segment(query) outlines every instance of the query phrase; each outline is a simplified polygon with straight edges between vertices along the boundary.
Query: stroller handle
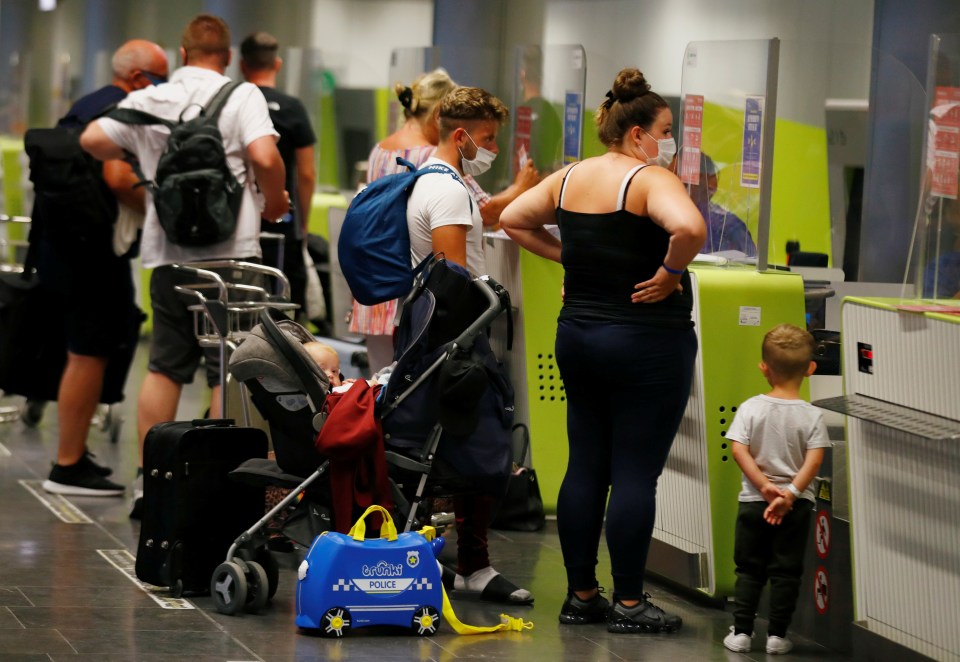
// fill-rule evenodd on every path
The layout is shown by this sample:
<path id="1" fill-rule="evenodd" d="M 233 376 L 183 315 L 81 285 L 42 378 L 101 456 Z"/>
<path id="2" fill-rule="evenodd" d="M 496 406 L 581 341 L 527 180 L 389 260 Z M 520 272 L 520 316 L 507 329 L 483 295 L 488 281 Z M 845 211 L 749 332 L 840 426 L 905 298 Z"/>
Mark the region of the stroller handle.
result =
<path id="1" fill-rule="evenodd" d="M 480 276 L 471 282 L 477 287 L 487 300 L 488 308 L 452 342 L 457 348 L 468 348 L 472 346 L 475 339 L 481 333 L 503 312 L 503 306 L 501 301 L 490 282 L 489 276 Z M 451 352 L 455 349 L 451 345 Z"/>

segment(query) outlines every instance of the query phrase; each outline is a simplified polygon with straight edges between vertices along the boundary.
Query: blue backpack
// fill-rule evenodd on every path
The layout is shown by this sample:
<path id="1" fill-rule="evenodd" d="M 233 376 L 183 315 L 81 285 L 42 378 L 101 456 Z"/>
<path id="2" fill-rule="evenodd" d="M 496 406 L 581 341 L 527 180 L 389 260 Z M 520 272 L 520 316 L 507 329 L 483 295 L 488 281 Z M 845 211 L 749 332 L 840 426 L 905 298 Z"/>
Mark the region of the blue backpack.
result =
<path id="1" fill-rule="evenodd" d="M 397 157 L 397 163 L 407 167 L 409 171 L 389 175 L 376 180 L 356 195 L 348 208 L 338 240 L 338 258 L 342 272 L 354 297 L 360 304 L 371 305 L 405 297 L 412 287 L 416 270 L 411 265 L 410 240 L 407 222 L 407 201 L 419 177 L 431 173 L 445 173 L 462 183 L 452 168 L 441 164 L 431 164 L 419 169 L 407 160 Z M 472 211 L 472 198 L 468 195 Z"/>

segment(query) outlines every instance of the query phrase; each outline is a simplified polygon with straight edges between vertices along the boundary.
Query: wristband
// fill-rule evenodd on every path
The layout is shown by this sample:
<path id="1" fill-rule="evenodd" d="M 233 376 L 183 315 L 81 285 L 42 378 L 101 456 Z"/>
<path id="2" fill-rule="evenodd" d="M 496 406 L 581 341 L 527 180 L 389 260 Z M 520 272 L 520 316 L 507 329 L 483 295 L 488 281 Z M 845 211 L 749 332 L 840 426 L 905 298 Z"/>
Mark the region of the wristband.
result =
<path id="1" fill-rule="evenodd" d="M 791 481 L 786 487 L 787 490 L 794 495 L 798 499 L 801 497 L 802 493 Z"/>
<path id="2" fill-rule="evenodd" d="M 681 275 L 685 272 L 684 271 L 683 269 L 679 270 L 676 270 L 669 267 L 665 263 L 662 263 L 662 267 L 670 274 L 677 275 Z"/>

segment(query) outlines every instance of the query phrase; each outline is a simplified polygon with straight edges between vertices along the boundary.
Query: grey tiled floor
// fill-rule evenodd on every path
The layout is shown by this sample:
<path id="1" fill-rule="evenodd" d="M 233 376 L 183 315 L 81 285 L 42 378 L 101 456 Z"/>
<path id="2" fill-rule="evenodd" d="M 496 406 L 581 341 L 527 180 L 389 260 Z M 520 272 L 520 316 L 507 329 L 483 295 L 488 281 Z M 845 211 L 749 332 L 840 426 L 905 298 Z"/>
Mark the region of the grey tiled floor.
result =
<path id="1" fill-rule="evenodd" d="M 128 519 L 126 498 L 71 498 L 67 501 L 90 519 L 89 523 L 65 524 L 29 490 L 45 478 L 56 447 L 56 408 L 52 403 L 37 428 L 28 428 L 20 421 L 0 423 L 0 660 L 257 660 L 306 662 L 316 660 L 452 660 L 457 659 L 598 661 L 607 660 L 743 660 L 764 658 L 761 623 L 753 655 L 736 655 L 725 650 L 720 642 L 731 621 L 729 612 L 648 582 L 656 603 L 682 616 L 685 626 L 673 635 L 611 635 L 603 625 L 560 626 L 556 618 L 566 590 L 562 559 L 553 522 L 543 532 L 527 534 L 492 532 L 491 547 L 494 566 L 536 595 L 536 606 L 507 609 L 454 597 L 454 607 L 464 623 L 494 623 L 502 610 L 535 622 L 534 631 L 471 637 L 455 635 L 446 625 L 431 639 L 357 629 L 341 640 L 329 640 L 296 631 L 294 623 L 297 554 L 279 555 L 281 571 L 279 592 L 263 614 L 228 617 L 217 613 L 209 596 L 189 600 L 194 609 L 166 610 L 106 559 L 100 550 L 135 550 L 139 524 Z M 113 467 L 119 481 L 132 480 L 136 463 L 132 404 L 121 407 L 126 421 L 115 446 L 102 431 L 91 428 L 89 444 L 100 460 Z M 791 659 L 845 659 L 809 641 L 794 636 L 797 645 Z M 201 414 L 201 392 L 195 387 L 188 390 L 179 418 L 191 418 Z M 134 368 L 127 392 L 135 395 L 140 377 Z M 601 576 L 610 574 L 605 549 L 601 549 Z M 20 398 L 0 399 L 0 406 L 20 403 Z"/>

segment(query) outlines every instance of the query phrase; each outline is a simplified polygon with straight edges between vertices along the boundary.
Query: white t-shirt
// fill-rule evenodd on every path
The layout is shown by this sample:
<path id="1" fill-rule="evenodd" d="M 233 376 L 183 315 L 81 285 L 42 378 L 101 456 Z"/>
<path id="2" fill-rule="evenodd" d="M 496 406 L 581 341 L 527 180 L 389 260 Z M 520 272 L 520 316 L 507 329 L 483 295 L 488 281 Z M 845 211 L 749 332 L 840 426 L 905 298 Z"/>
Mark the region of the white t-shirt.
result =
<path id="1" fill-rule="evenodd" d="M 149 268 L 180 262 L 260 256 L 259 236 L 262 199 L 256 188 L 254 175 L 245 155 L 245 148 L 260 137 L 280 135 L 273 128 L 264 96 L 254 84 L 244 83 L 233 91 L 222 111 L 218 123 L 224 142 L 228 166 L 245 190 L 238 217 L 237 230 L 233 237 L 221 243 L 203 247 L 186 247 L 170 244 L 160 226 L 151 196 L 147 190 L 146 214 L 140 250 L 144 267 Z M 185 65 L 174 72 L 167 83 L 132 92 L 120 103 L 120 107 L 138 109 L 176 123 L 183 111 L 185 118 L 193 117 L 230 79 L 212 70 Z M 111 141 L 138 157 L 143 174 L 149 181 L 154 178 L 158 162 L 170 131 L 162 125 L 142 126 L 125 124 L 104 117 L 98 123 Z"/>
<path id="2" fill-rule="evenodd" d="M 759 394 L 747 400 L 738 409 L 726 436 L 731 441 L 749 446 L 750 453 L 763 473 L 776 485 L 781 488 L 790 483 L 803 465 L 806 450 L 831 446 L 821 410 L 802 400 L 787 400 Z M 742 502 L 766 500 L 744 474 L 738 500 Z M 802 493 L 802 498 L 815 502 L 813 482 Z"/>
<path id="3" fill-rule="evenodd" d="M 474 275 L 484 275 L 486 271 L 482 243 L 482 221 L 477 203 L 472 197 L 455 168 L 439 158 L 431 157 L 421 167 L 437 164 L 447 165 L 454 175 L 443 173 L 427 174 L 420 177 L 408 199 L 407 210 L 407 221 L 410 235 L 412 264 L 416 265 L 433 252 L 432 231 L 437 228 L 449 225 L 461 225 L 470 226 L 467 238 L 466 254 L 467 260 L 466 268 Z"/>

